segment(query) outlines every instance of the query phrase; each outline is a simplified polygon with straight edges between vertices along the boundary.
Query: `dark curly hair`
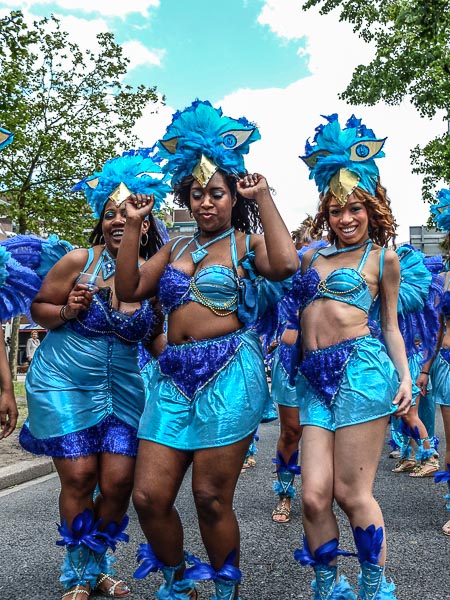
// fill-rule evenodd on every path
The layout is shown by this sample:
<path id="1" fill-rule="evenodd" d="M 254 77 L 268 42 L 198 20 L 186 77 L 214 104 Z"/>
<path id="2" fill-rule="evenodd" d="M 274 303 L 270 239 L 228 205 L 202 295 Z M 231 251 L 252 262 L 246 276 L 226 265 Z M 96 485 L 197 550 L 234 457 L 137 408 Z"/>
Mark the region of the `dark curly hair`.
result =
<path id="1" fill-rule="evenodd" d="M 361 187 L 356 187 L 353 193 L 360 202 L 364 203 L 367 210 L 369 221 L 369 237 L 377 244 L 384 247 L 391 241 L 394 248 L 395 248 L 396 229 L 397 225 L 393 216 L 386 190 L 378 180 L 376 187 L 374 197 Z M 329 205 L 334 196 L 330 190 L 320 198 L 318 209 L 311 232 L 314 237 L 320 237 L 324 231 L 328 232 L 327 238 L 330 243 L 337 242 L 337 236 L 329 226 Z"/>
<path id="2" fill-rule="evenodd" d="M 233 198 L 236 197 L 237 201 L 232 209 L 231 224 L 237 230 L 247 234 L 254 233 L 262 233 L 262 224 L 260 218 L 258 206 L 256 202 L 246 199 L 237 192 L 237 179 L 235 175 L 229 174 L 219 169 L 219 171 L 223 176 Z M 178 184 L 174 188 L 174 202 L 181 207 L 191 211 L 190 196 L 191 186 L 194 180 L 194 176 L 187 176 Z"/>
<path id="3" fill-rule="evenodd" d="M 139 256 L 147 260 L 157 252 L 164 244 L 152 213 L 150 213 L 149 218 L 150 226 L 148 232 L 146 243 L 140 243 Z M 106 202 L 99 219 L 92 231 L 89 238 L 90 245 L 103 245 L 102 237 L 103 237 L 102 227 L 106 205 Z"/>

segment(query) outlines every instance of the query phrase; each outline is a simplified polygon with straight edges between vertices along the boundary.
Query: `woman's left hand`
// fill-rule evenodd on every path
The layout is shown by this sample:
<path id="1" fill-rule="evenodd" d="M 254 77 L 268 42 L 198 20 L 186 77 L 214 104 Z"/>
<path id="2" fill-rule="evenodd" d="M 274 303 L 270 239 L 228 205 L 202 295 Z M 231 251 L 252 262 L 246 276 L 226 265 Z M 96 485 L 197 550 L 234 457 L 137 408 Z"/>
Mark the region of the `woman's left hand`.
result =
<path id="1" fill-rule="evenodd" d="M 393 400 L 393 404 L 397 405 L 397 409 L 395 413 L 394 413 L 396 417 L 401 417 L 407 414 L 411 405 L 412 399 L 412 388 L 411 383 L 405 383 L 400 384 L 397 394 Z"/>
<path id="2" fill-rule="evenodd" d="M 265 193 L 270 196 L 270 192 L 268 184 L 266 179 L 261 175 L 257 173 L 252 174 L 247 174 L 237 181 L 237 190 L 239 194 L 245 198 L 255 200 L 259 194 Z"/>

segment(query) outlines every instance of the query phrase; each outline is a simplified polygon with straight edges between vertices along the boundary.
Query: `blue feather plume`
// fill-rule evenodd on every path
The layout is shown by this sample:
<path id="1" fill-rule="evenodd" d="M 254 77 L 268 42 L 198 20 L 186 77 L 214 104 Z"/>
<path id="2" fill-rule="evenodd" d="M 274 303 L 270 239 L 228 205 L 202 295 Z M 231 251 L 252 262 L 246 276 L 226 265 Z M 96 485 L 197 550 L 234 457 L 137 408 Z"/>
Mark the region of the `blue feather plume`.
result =
<path id="1" fill-rule="evenodd" d="M 305 535 L 303 537 L 303 548 L 297 549 L 294 553 L 294 559 L 304 566 L 328 565 L 338 556 L 355 556 L 355 554 L 338 549 L 339 543 L 338 539 L 334 538 L 323 544 L 317 548 L 313 555 L 311 552 Z"/>
<path id="2" fill-rule="evenodd" d="M 249 151 L 249 145 L 261 137 L 256 125 L 250 122 L 244 117 L 236 119 L 225 116 L 220 108 L 214 108 L 209 101 L 201 101 L 197 99 L 189 106 L 182 111 L 178 111 L 173 115 L 172 122 L 168 127 L 164 136 L 158 143 L 160 156 L 168 160 L 163 167 L 164 172 L 172 174 L 172 184 L 176 185 L 185 177 L 191 174 L 203 154 L 209 158 L 220 169 L 228 173 L 236 174 L 245 172 L 244 157 Z"/>
<path id="3" fill-rule="evenodd" d="M 242 573 L 240 569 L 233 565 L 236 555 L 236 551 L 234 548 L 228 555 L 225 560 L 224 564 L 220 570 L 216 571 L 210 564 L 203 562 L 192 554 L 189 557 L 194 566 L 185 569 L 184 576 L 190 579 L 203 580 L 209 580 L 224 579 L 228 581 L 235 581 L 240 583 L 242 578 Z"/>
<path id="4" fill-rule="evenodd" d="M 441 189 L 437 195 L 438 203 L 430 205 L 430 211 L 433 217 L 435 222 L 438 229 L 445 231 L 450 231 L 450 189 Z"/>
<path id="5" fill-rule="evenodd" d="M 101 520 L 95 521 L 93 512 L 86 508 L 83 512 L 78 514 L 74 519 L 72 523 L 72 527 L 69 527 L 66 520 L 62 518 L 62 524 L 57 526 L 62 538 L 55 543 L 61 546 L 79 546 L 83 545 L 96 552 L 105 552 L 107 547 L 101 534 L 99 527 Z"/>
<path id="6" fill-rule="evenodd" d="M 277 450 L 277 458 L 272 458 L 272 462 L 277 465 L 275 473 L 289 472 L 295 475 L 299 475 L 301 471 L 301 467 L 297 464 L 298 460 L 298 456 L 299 452 L 296 449 L 292 454 L 287 463 L 285 461 L 281 452 Z"/>
<path id="7" fill-rule="evenodd" d="M 156 556 L 149 542 L 144 544 L 140 544 L 139 548 L 137 552 L 137 561 L 141 563 L 134 573 L 134 577 L 138 579 L 144 578 L 151 572 L 156 572 L 161 569 L 165 566 Z"/>
<path id="8" fill-rule="evenodd" d="M 384 537 L 383 529 L 381 526 L 376 529 L 373 524 L 364 529 L 360 527 L 353 528 L 353 533 L 357 550 L 358 559 L 360 563 L 367 562 L 377 565 L 380 556 Z"/>
<path id="9" fill-rule="evenodd" d="M 447 470 L 445 471 L 439 471 L 434 474 L 434 481 L 435 483 L 446 482 L 450 482 L 450 464 L 447 464 Z"/>
<path id="10" fill-rule="evenodd" d="M 171 189 L 167 182 L 167 178 L 164 174 L 159 164 L 159 158 L 152 154 L 153 149 L 144 148 L 123 153 L 121 156 L 110 159 L 103 166 L 101 171 L 83 179 L 74 185 L 71 191 L 83 191 L 96 219 L 99 218 L 108 198 L 122 182 L 132 193 L 153 194 L 155 199 L 153 211 L 158 211 Z"/>
<path id="11" fill-rule="evenodd" d="M 329 116 L 320 115 L 326 119 L 327 124 L 318 126 L 312 144 L 308 139 L 305 146 L 305 155 L 300 157 L 310 169 L 309 179 L 314 179 L 320 193 L 326 193 L 331 179 L 340 169 L 344 168 L 356 174 L 360 178 L 358 186 L 374 195 L 379 172 L 374 159 L 386 156 L 382 150 L 385 139 L 377 139 L 372 130 L 362 124 L 353 114 L 342 129 L 339 123 L 337 113 Z"/>
<path id="12" fill-rule="evenodd" d="M 401 420 L 399 427 L 401 434 L 409 438 L 416 440 L 416 441 L 420 439 L 420 435 L 419 430 L 417 425 L 412 428 L 405 423 L 405 421 Z"/>
<path id="13" fill-rule="evenodd" d="M 129 522 L 129 518 L 128 515 L 125 515 L 120 523 L 115 522 L 111 522 L 106 525 L 100 533 L 101 537 L 103 537 L 107 546 L 111 548 L 114 553 L 118 542 L 129 542 L 129 535 L 124 532 Z"/>

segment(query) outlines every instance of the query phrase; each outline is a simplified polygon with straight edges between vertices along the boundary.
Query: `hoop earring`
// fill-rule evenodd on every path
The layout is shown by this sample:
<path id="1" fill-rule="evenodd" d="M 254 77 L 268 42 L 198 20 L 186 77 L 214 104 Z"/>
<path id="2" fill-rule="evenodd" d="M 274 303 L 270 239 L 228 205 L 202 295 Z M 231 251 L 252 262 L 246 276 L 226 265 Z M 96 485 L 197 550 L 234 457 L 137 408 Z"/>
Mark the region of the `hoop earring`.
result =
<path id="1" fill-rule="evenodd" d="M 149 238 L 148 234 L 146 231 L 141 237 L 140 244 L 144 246 L 146 246 L 148 244 Z M 144 240 L 144 236 L 146 236 L 146 239 L 144 243 Z"/>
<path id="2" fill-rule="evenodd" d="M 99 239 L 99 243 L 100 245 L 104 245 L 105 243 L 104 237 L 103 234 L 102 234 Z"/>

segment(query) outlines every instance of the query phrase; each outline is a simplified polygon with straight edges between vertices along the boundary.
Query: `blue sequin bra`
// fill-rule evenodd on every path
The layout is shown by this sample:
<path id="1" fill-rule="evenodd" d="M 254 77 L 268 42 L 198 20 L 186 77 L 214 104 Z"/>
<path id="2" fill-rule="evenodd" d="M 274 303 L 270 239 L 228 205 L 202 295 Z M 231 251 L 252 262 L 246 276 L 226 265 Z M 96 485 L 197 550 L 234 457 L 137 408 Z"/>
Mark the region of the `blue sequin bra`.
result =
<path id="1" fill-rule="evenodd" d="M 151 329 L 154 318 L 154 311 L 148 300 L 144 300 L 139 308 L 132 314 L 123 313 L 112 307 L 112 291 L 110 287 L 102 287 L 94 294 L 92 302 L 88 310 L 80 312 L 77 318 L 67 324 L 76 332 L 86 337 L 93 337 L 112 336 L 125 343 L 134 344 L 144 339 Z M 97 275 L 102 267 L 102 253 L 93 271 L 93 278 Z M 90 247 L 87 262 L 83 270 L 86 271 L 93 259 L 93 249 Z"/>
<path id="2" fill-rule="evenodd" d="M 323 279 L 312 265 L 319 255 L 328 256 L 338 253 L 354 250 L 361 246 L 355 246 L 338 249 L 334 247 L 326 247 L 315 252 L 307 269 L 302 277 L 300 285 L 300 310 L 304 310 L 312 302 L 320 298 L 328 298 L 354 306 L 368 313 L 373 301 L 370 291 L 362 271 L 373 244 L 370 239 L 363 243 L 366 247 L 357 269 L 345 267 L 333 270 Z M 380 262 L 380 280 L 382 275 L 382 262 Z"/>
<path id="3" fill-rule="evenodd" d="M 238 265 L 236 244 L 234 231 L 230 231 L 230 248 L 234 269 L 221 265 L 209 265 L 200 269 L 192 277 L 170 264 L 166 266 L 160 281 L 159 296 L 161 300 L 164 312 L 168 314 L 180 306 L 189 302 L 196 302 L 205 306 L 218 316 L 226 316 L 236 311 L 238 306 L 238 283 L 236 277 L 236 270 Z M 175 262 L 188 247 L 192 240 L 191 237 L 174 258 Z M 249 236 L 247 236 L 247 256 L 252 254 L 249 248 Z M 180 238 L 175 243 L 172 252 L 178 243 L 185 238 Z"/>

